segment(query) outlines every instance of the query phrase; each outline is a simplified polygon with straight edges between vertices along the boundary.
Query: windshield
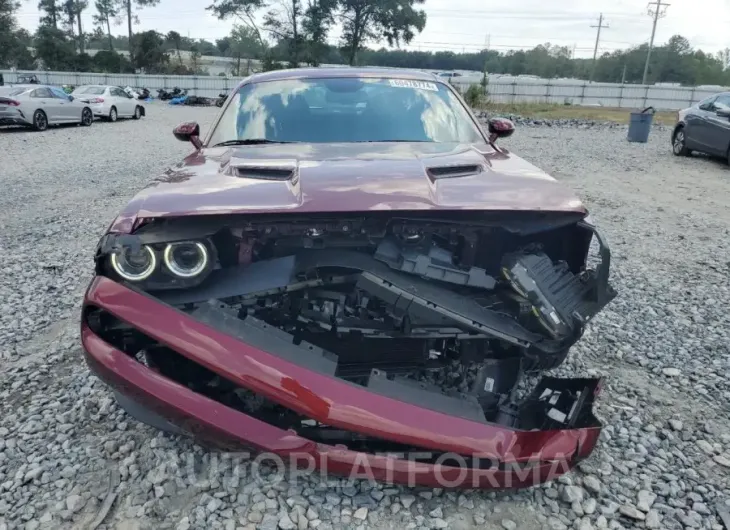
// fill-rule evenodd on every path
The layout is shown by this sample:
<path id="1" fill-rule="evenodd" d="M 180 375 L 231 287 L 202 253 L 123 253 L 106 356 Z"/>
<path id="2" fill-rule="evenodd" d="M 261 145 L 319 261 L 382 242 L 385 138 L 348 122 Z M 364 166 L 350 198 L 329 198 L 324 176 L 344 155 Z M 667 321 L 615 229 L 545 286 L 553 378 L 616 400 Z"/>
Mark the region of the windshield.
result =
<path id="1" fill-rule="evenodd" d="M 0 96 L 14 96 L 19 95 L 29 90 L 28 88 L 6 87 L 0 87 Z"/>
<path id="2" fill-rule="evenodd" d="M 441 83 L 398 79 L 326 78 L 322 79 L 299 79 L 254 83 L 243 86 L 234 96 L 213 133 L 209 145 L 230 141 L 261 140 L 277 142 L 301 142 L 314 143 L 402 141 L 407 142 L 442 142 L 475 143 L 485 141 L 465 108 L 449 88 Z"/>

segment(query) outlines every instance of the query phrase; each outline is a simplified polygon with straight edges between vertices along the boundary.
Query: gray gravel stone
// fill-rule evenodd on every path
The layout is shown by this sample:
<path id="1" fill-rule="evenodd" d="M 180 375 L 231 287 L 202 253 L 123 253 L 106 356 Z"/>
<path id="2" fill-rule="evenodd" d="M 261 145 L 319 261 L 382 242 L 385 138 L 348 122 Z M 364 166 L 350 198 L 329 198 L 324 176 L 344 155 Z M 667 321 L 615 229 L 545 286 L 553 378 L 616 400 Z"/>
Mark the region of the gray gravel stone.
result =
<path id="1" fill-rule="evenodd" d="M 631 519 L 638 520 L 644 520 L 646 516 L 633 505 L 624 505 L 618 510 L 621 514 Z"/>

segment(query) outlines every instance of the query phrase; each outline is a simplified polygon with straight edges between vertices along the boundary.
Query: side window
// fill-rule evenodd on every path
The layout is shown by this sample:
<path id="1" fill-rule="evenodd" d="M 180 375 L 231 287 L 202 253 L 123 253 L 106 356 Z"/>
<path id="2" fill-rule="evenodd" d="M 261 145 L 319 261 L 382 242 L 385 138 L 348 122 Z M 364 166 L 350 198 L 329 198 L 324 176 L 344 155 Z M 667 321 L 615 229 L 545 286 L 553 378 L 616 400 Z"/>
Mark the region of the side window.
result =
<path id="1" fill-rule="evenodd" d="M 700 101 L 699 106 L 700 109 L 705 110 L 710 110 L 711 107 L 717 96 L 712 96 L 704 100 Z"/>
<path id="2" fill-rule="evenodd" d="M 730 94 L 724 94 L 717 97 L 713 104 L 713 108 L 716 110 L 721 109 L 726 110 L 730 109 Z"/>
<path id="3" fill-rule="evenodd" d="M 126 97 L 126 96 L 119 88 L 115 87 L 114 87 L 110 89 L 110 91 L 111 95 L 115 97 Z"/>
<path id="4" fill-rule="evenodd" d="M 63 100 L 68 100 L 68 94 L 66 94 L 63 90 L 55 88 L 50 89 L 53 98 L 54 97 Z"/>
<path id="5" fill-rule="evenodd" d="M 40 88 L 33 91 L 32 96 L 32 97 L 37 98 L 51 98 L 54 96 L 48 88 Z"/>

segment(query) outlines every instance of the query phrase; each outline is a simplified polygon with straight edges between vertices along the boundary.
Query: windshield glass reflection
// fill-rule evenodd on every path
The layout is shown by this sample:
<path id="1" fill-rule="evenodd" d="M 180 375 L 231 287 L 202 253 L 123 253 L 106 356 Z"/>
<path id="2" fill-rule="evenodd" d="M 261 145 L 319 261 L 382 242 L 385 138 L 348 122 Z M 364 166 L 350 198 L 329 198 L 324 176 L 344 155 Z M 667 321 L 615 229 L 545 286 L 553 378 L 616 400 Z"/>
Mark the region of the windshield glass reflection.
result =
<path id="1" fill-rule="evenodd" d="M 434 82 L 395 79 L 328 78 L 324 79 L 299 79 L 254 83 L 243 86 L 234 97 L 213 134 L 210 145 L 233 140 L 322 143 L 349 142 L 440 142 L 473 143 L 482 141 L 482 137 L 461 103 L 447 86 Z"/>

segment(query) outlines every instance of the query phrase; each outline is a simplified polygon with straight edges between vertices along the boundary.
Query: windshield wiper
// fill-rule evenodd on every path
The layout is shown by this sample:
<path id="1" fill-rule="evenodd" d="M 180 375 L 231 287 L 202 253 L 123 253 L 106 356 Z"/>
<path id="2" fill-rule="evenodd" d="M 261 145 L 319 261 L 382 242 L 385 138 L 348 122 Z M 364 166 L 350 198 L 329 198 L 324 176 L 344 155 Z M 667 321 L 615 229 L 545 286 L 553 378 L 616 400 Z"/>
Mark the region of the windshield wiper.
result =
<path id="1" fill-rule="evenodd" d="M 280 141 L 270 140 L 262 138 L 254 138 L 252 139 L 244 139 L 228 140 L 214 145 L 213 147 L 223 146 L 244 145 L 251 145 L 274 144 L 282 144 L 295 143 L 297 142 Z"/>

